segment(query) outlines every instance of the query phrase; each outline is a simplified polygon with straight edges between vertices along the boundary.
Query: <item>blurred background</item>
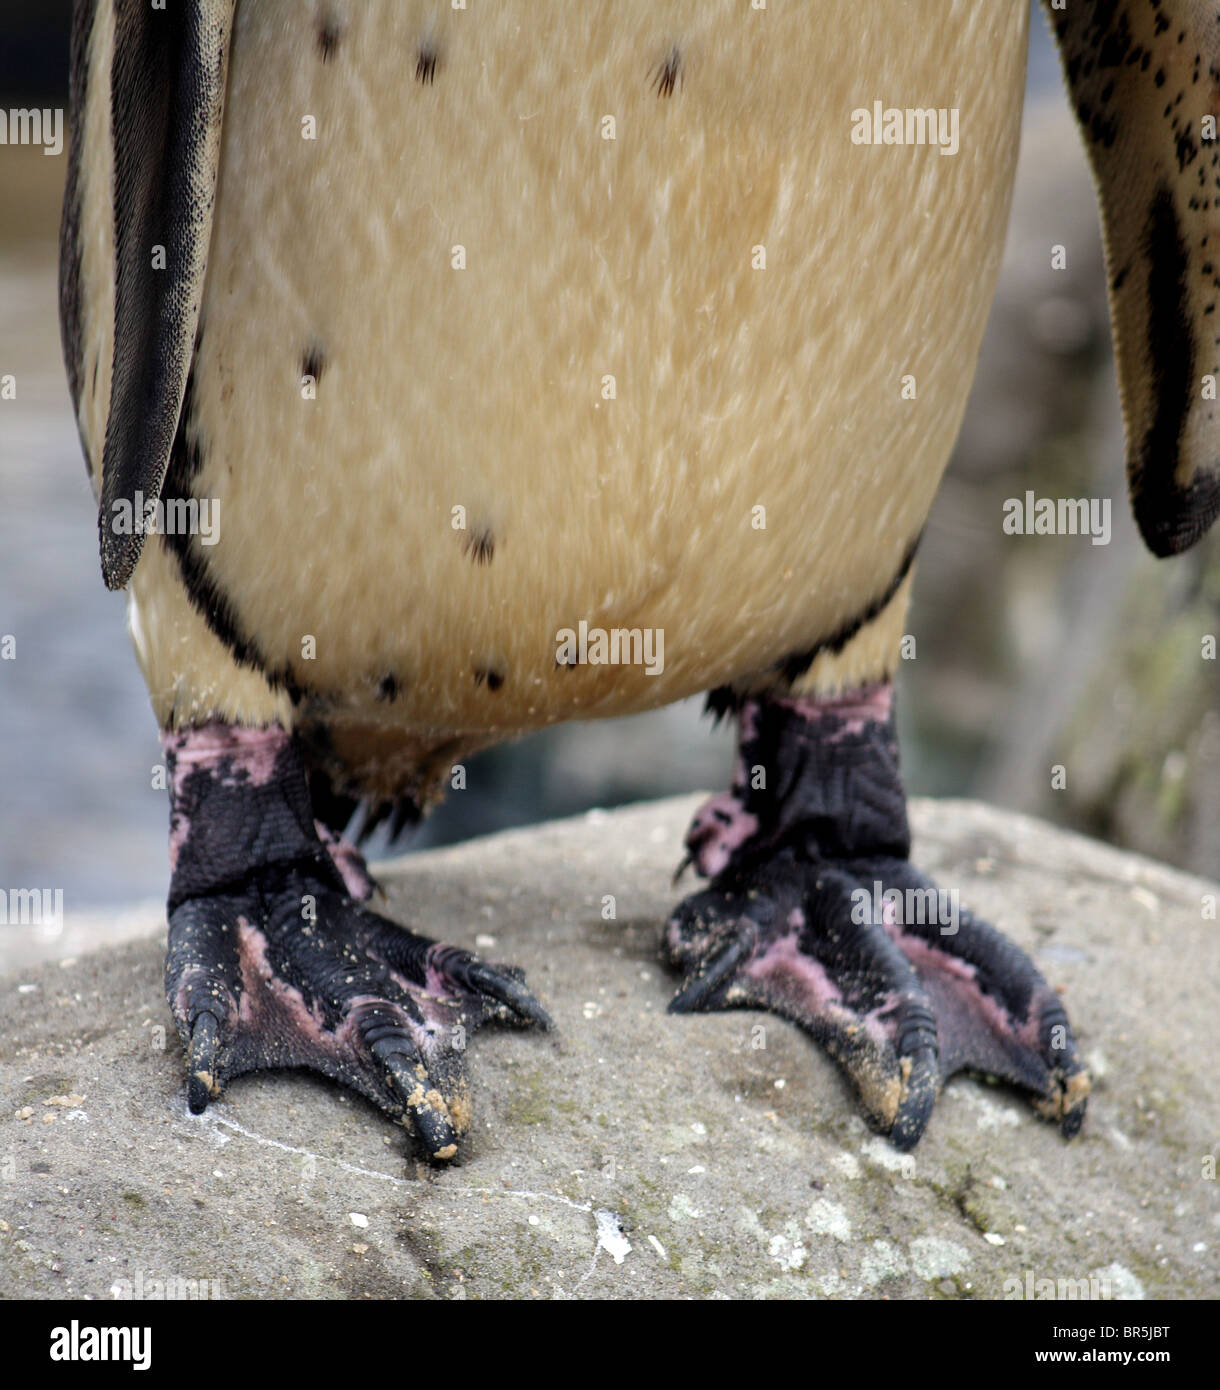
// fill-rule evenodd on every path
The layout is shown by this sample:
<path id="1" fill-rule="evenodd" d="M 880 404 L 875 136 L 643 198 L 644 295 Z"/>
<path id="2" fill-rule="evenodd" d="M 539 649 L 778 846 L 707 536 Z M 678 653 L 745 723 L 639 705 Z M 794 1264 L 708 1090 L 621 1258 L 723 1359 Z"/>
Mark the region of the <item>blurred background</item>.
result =
<path id="1" fill-rule="evenodd" d="M 1128 514 L 1099 234 L 1091 184 L 1040 11 L 1035 8 L 1021 161 L 1006 259 L 965 426 L 922 544 L 908 631 L 916 637 L 916 658 L 902 663 L 900 708 L 908 783 L 914 793 L 977 797 L 1032 813 L 1215 877 L 1220 871 L 1220 706 L 1216 663 L 1201 660 L 1200 635 L 1220 632 L 1220 535 L 1173 562 L 1156 562 L 1144 551 Z M 0 887 L 63 888 L 66 918 L 101 923 L 122 904 L 141 903 L 144 917 L 159 914 L 168 882 L 166 796 L 150 789 L 150 770 L 161 758 L 154 718 L 125 631 L 124 600 L 102 586 L 96 551 L 96 522 L 59 355 L 55 246 L 66 155 L 0 145 L 0 374 L 16 374 L 18 398 L 0 403 L 0 633 L 17 637 L 17 660 L 0 661 Z M 642 717 L 558 728 L 473 759 L 466 791 L 452 795 L 409 845 L 413 850 L 540 819 L 727 783 L 732 731 L 713 729 L 698 699 Z M 0 1 L 0 108 L 66 105 L 68 0 Z M 1030 489 L 1039 495 L 1112 497 L 1112 541 L 1100 548 L 1079 537 L 1009 537 L 1001 532 L 1003 501 Z M 1067 788 L 1051 791 L 1050 767 L 1066 766 Z M 1067 269 L 1051 270 L 1053 244 L 1066 247 Z"/>

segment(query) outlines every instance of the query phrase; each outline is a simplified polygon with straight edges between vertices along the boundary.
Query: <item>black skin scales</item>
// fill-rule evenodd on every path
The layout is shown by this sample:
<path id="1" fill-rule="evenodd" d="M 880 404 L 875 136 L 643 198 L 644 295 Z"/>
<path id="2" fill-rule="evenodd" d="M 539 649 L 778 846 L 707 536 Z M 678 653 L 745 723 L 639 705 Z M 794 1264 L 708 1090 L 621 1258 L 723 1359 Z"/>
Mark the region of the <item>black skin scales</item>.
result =
<path id="1" fill-rule="evenodd" d="M 1089 1083 L 1059 997 L 1021 949 L 964 909 L 920 922 L 909 909 L 900 926 L 858 906 L 877 899 L 876 889 L 919 892 L 927 903 L 936 886 L 908 862 L 910 838 L 893 718 L 887 697 L 885 718 L 853 718 L 793 701 L 751 700 L 742 707 L 741 764 L 733 795 L 752 834 L 731 837 L 732 849 L 706 889 L 683 900 L 666 926 L 666 953 L 687 980 L 669 1007 L 675 1013 L 742 1007 L 769 1010 L 801 1026 L 840 1064 L 855 1089 L 868 1121 L 902 1150 L 912 1149 L 924 1132 L 942 1083 L 963 1069 L 997 1076 L 1032 1093 L 1039 1110 L 1071 1138 L 1083 1122 Z M 696 818 L 686 844 L 696 864 L 732 815 L 723 811 Z"/>
<path id="2" fill-rule="evenodd" d="M 315 827 L 303 763 L 296 742 L 281 731 L 265 731 L 273 746 L 257 766 L 239 748 L 181 766 L 172 736 L 166 740 L 172 800 L 171 837 L 178 842 L 168 901 L 169 942 L 165 976 L 167 994 L 187 1056 L 189 1109 L 199 1114 L 232 1078 L 257 1069 L 306 1066 L 356 1090 L 409 1129 L 433 1160 L 453 1158 L 471 1115 L 463 1060 L 466 1036 L 489 1018 L 550 1027 L 550 1020 L 515 968 L 487 965 L 467 952 L 434 942 L 371 911 L 353 898 Z M 229 731 L 215 724 L 203 732 L 214 741 Z"/>

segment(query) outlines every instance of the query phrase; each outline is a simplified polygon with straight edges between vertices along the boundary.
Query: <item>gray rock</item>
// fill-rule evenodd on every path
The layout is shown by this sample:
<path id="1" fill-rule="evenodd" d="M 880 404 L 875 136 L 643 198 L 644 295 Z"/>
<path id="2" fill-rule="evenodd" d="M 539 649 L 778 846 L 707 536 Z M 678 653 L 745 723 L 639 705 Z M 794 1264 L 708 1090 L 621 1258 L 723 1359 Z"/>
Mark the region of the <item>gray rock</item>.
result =
<path id="1" fill-rule="evenodd" d="M 1203 1174 L 1220 1141 L 1215 1021 L 1220 955 L 1201 904 L 1215 886 L 1030 820 L 969 803 L 916 803 L 917 860 L 1027 947 L 1061 985 L 1097 1079 L 1084 1134 L 1069 1145 L 1010 1091 L 963 1078 L 948 1086 L 920 1149 L 905 1157 L 866 1130 L 837 1071 L 797 1029 L 761 1013 L 668 1017 L 672 981 L 655 957 L 660 922 L 676 895 L 670 882 L 691 797 L 519 831 L 414 858 L 386 874 L 393 912 L 428 932 L 523 965 L 560 1025 L 553 1036 L 488 1030 L 470 1047 L 477 1120 L 460 1164 L 437 1172 L 416 1165 L 404 1135 L 361 1100 L 304 1073 L 243 1078 L 201 1119 L 185 1112 L 180 1051 L 161 992 L 161 940 L 147 937 L 0 980 L 0 1297 L 158 1292 L 153 1280 L 198 1280 L 227 1297 L 996 1297 L 1031 1280 L 1090 1280 L 1114 1297 L 1214 1296 L 1220 1272 L 1220 1193 Z"/>

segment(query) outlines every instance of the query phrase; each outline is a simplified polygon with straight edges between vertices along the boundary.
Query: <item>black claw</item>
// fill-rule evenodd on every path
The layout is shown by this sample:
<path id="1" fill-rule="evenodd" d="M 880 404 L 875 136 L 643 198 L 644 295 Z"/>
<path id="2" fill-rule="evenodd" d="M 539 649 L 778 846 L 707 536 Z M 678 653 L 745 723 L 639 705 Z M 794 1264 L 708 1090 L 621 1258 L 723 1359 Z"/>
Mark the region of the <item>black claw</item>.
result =
<path id="1" fill-rule="evenodd" d="M 924 1047 L 910 1057 L 911 1068 L 906 1088 L 907 1096 L 888 1135 L 891 1144 L 901 1152 L 908 1152 L 915 1147 L 924 1133 L 938 1097 L 940 1078 L 937 1055 L 934 1048 Z"/>
<path id="2" fill-rule="evenodd" d="M 757 939 L 757 928 L 749 918 L 742 918 L 733 937 L 714 955 L 710 957 L 693 980 L 677 993 L 669 1003 L 668 1012 L 676 1014 L 696 1011 L 706 1008 L 724 983 L 752 953 Z"/>
<path id="3" fill-rule="evenodd" d="M 503 1003 L 524 1020 L 549 1031 L 553 1026 L 553 1022 L 547 1012 L 524 984 L 505 971 L 472 958 L 465 966 L 465 976 L 475 989 Z"/>
<path id="4" fill-rule="evenodd" d="M 1087 1109 L 1087 1099 L 1091 1086 L 1089 1075 L 1081 1063 L 1075 1057 L 1073 1048 L 1073 1061 L 1069 1067 L 1056 1073 L 1052 1080 L 1052 1087 L 1057 1099 L 1057 1106 L 1060 1112 L 1060 1131 L 1065 1140 L 1074 1137 L 1081 1129 Z"/>
<path id="5" fill-rule="evenodd" d="M 456 1155 L 458 1137 L 449 1121 L 435 1110 L 425 1106 L 407 1107 L 414 1134 L 424 1146 L 433 1161 L 446 1162 Z"/>
<path id="6" fill-rule="evenodd" d="M 188 1056 L 188 1105 L 192 1114 L 200 1114 L 205 1110 L 209 1101 L 219 1088 L 215 1072 L 216 1059 L 219 1048 L 220 1025 L 215 1016 L 209 1012 L 201 1012 L 192 1025 Z"/>
<path id="7" fill-rule="evenodd" d="M 376 1049 L 385 1065 L 391 1087 L 403 1103 L 404 1115 L 412 1132 L 434 1160 L 447 1161 L 456 1155 L 459 1135 L 448 1114 L 446 1103 L 419 1061 L 413 1064 L 402 1052 Z"/>
<path id="8" fill-rule="evenodd" d="M 493 966 L 482 961 L 469 952 L 455 947 L 433 946 L 429 953 L 432 965 L 460 989 L 470 994 L 483 995 L 502 1003 L 524 1020 L 546 1029 L 553 1027 L 552 1020 L 524 983 L 522 973 L 515 967 Z"/>
<path id="9" fill-rule="evenodd" d="M 1086 1107 L 1082 1104 L 1070 1110 L 1063 1116 L 1060 1126 L 1061 1135 L 1065 1139 L 1071 1139 L 1078 1134 L 1082 1126 L 1086 1111 Z"/>

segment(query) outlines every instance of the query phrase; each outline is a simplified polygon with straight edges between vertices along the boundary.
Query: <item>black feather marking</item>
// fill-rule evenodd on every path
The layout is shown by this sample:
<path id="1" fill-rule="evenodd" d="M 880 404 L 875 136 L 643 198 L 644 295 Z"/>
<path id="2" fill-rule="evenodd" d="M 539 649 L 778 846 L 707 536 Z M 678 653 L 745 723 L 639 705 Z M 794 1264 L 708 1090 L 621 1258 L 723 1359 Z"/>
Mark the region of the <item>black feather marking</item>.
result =
<path id="1" fill-rule="evenodd" d="M 711 690 L 707 693 L 704 713 L 713 715 L 713 725 L 717 727 L 726 715 L 735 714 L 745 696 L 737 692 L 730 686 L 725 685 Z"/>
<path id="2" fill-rule="evenodd" d="M 654 70 L 652 84 L 658 96 L 665 98 L 671 97 L 679 83 L 685 83 L 680 48 L 675 44 L 671 48 L 665 59 Z"/>
<path id="3" fill-rule="evenodd" d="M 485 527 L 477 531 L 466 533 L 463 538 L 463 549 L 476 565 L 485 565 L 490 563 L 494 556 L 496 544 L 495 535 Z"/>
<path id="4" fill-rule="evenodd" d="M 771 670 L 782 677 L 785 682 L 792 684 L 807 672 L 816 657 L 824 652 L 837 653 L 843 650 L 851 639 L 885 610 L 910 572 L 922 537 L 922 530 L 908 548 L 898 570 L 879 596 L 872 600 L 865 608 L 842 624 L 830 634 L 806 649 L 775 662 Z M 704 713 L 712 715 L 716 726 L 727 715 L 737 713 L 746 694 L 726 685 L 711 689 L 706 696 Z"/>
<path id="5" fill-rule="evenodd" d="M 321 345 L 312 342 L 303 354 L 301 368 L 301 375 L 311 377 L 315 384 L 319 384 L 327 364 Z"/>
<path id="6" fill-rule="evenodd" d="M 438 64 L 439 55 L 437 49 L 430 43 L 424 43 L 418 50 L 415 74 L 417 81 L 424 85 L 433 85 Z"/>
<path id="7" fill-rule="evenodd" d="M 344 834 L 359 803 L 359 798 L 339 792 L 328 772 L 318 766 L 308 766 L 308 779 L 310 798 L 314 817 L 340 836 Z"/>
<path id="8" fill-rule="evenodd" d="M 490 668 L 476 668 L 473 673 L 476 685 L 481 686 L 485 683 L 489 690 L 494 693 L 500 689 L 504 683 L 505 678 L 502 673 Z"/>
<path id="9" fill-rule="evenodd" d="M 333 18 L 328 16 L 320 25 L 317 32 L 317 44 L 323 64 L 328 62 L 337 50 L 342 34 L 341 28 Z"/>
<path id="10" fill-rule="evenodd" d="M 274 668 L 255 641 L 243 631 L 234 604 L 210 571 L 204 554 L 189 531 L 174 531 L 154 538 L 154 543 L 164 544 L 176 560 L 188 599 L 237 664 L 258 671 L 273 689 L 283 689 L 296 704 L 311 690 L 296 678 L 289 666 Z M 178 499 L 189 501 L 194 495 L 194 484 L 202 468 L 208 448 L 194 418 L 194 371 L 188 375 L 182 408 L 161 495 L 167 504 Z"/>
<path id="11" fill-rule="evenodd" d="M 907 548 L 900 566 L 882 592 L 856 614 L 843 623 L 830 634 L 806 649 L 792 654 L 775 663 L 773 669 L 791 685 L 806 673 L 816 658 L 823 653 L 838 654 L 865 627 L 876 619 L 887 608 L 911 570 L 922 535 L 922 530 Z"/>
<path id="12" fill-rule="evenodd" d="M 397 698 L 400 688 L 398 678 L 392 673 L 386 673 L 379 681 L 377 693 L 378 701 L 392 702 Z"/>

